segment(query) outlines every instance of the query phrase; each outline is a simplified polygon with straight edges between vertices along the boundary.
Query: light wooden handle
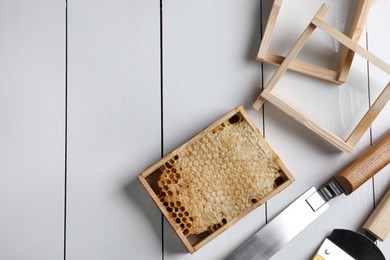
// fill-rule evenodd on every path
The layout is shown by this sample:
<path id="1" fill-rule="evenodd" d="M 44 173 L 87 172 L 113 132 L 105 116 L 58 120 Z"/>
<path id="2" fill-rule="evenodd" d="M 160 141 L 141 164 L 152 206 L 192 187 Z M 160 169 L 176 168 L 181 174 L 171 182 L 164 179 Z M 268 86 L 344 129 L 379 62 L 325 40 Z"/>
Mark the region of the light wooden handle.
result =
<path id="1" fill-rule="evenodd" d="M 335 176 L 335 178 L 339 184 L 340 184 L 346 195 L 351 193 L 359 187 L 376 173 L 386 166 L 390 161 L 390 134 L 389 134 L 377 143 L 373 145 L 370 149 L 365 152 L 358 158 L 348 166 Z"/>
<path id="2" fill-rule="evenodd" d="M 363 229 L 375 236 L 375 237 L 381 241 L 384 241 L 390 232 L 390 189 L 389 189 L 376 208 L 364 224 Z"/>
<path id="3" fill-rule="evenodd" d="M 312 260 L 326 260 L 324 258 L 317 253 L 317 254 L 313 256 Z"/>

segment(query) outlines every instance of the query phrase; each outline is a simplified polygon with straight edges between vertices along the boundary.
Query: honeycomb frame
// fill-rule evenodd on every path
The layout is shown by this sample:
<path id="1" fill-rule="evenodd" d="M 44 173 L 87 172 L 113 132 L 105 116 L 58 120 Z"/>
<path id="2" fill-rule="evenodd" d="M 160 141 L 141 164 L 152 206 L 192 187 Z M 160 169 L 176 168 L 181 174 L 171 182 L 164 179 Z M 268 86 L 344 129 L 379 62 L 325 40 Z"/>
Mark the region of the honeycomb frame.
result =
<path id="1" fill-rule="evenodd" d="M 264 139 L 258 129 L 248 116 L 243 107 L 239 106 L 221 118 L 184 144 L 151 166 L 139 175 L 138 178 L 169 223 L 186 247 L 190 253 L 194 253 L 243 217 L 284 189 L 294 181 L 293 177 L 280 159 Z M 266 165 L 261 165 L 263 168 L 267 166 L 266 172 L 260 172 L 256 169 L 255 173 L 256 181 L 250 179 L 244 180 L 238 174 L 243 170 L 247 175 L 247 169 L 224 170 L 221 172 L 215 169 L 229 162 L 222 161 L 226 158 L 221 148 L 217 154 L 213 148 L 221 142 L 227 142 L 223 137 L 224 132 L 228 134 L 235 133 L 239 139 L 243 136 L 236 132 L 238 127 L 246 131 L 244 137 L 251 135 L 259 147 L 253 148 L 252 154 L 248 155 L 250 159 L 248 164 L 257 163 L 255 156 L 269 158 Z M 230 180 L 230 185 L 220 185 L 221 189 L 236 185 L 240 186 L 238 190 L 246 189 L 248 183 L 258 183 L 266 186 L 263 193 L 250 197 L 244 197 L 248 194 L 243 194 L 242 198 L 234 198 L 241 199 L 240 203 L 226 206 L 235 209 L 230 216 L 219 207 L 218 190 L 213 190 L 214 183 L 221 181 L 216 178 L 221 177 Z M 211 210 L 206 212 L 215 212 L 214 218 L 202 218 L 198 215 L 193 215 L 194 210 L 182 203 L 181 199 L 186 199 L 189 195 L 192 178 L 203 178 L 202 175 L 214 178 L 206 179 L 206 183 L 202 186 L 202 190 L 192 191 L 191 198 L 195 196 L 201 201 L 205 197 L 204 207 Z M 212 165 L 203 166 L 201 174 L 196 171 L 199 167 L 197 157 L 203 150 L 209 151 L 211 149 L 214 153 L 206 153 L 210 158 L 207 162 Z M 212 168 L 209 175 L 203 172 L 208 167 Z M 188 166 L 187 156 L 195 165 Z M 243 145 L 242 139 L 240 139 L 239 148 Z M 212 181 L 213 185 L 207 185 L 207 181 Z M 209 146 L 200 148 L 205 143 Z M 259 154 L 260 149 L 265 154 Z M 272 182 L 264 181 L 268 178 Z M 265 174 L 270 174 L 266 179 Z M 253 189 L 257 190 L 258 186 Z"/>

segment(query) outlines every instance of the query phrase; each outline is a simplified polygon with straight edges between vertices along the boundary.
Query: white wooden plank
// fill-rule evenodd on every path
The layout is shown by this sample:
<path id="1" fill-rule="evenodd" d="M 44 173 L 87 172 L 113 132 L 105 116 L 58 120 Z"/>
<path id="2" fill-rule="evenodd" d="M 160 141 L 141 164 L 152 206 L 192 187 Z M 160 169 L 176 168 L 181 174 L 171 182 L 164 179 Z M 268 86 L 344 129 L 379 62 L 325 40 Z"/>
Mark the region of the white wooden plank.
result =
<path id="1" fill-rule="evenodd" d="M 167 153 L 186 141 L 207 126 L 239 104 L 243 104 L 247 108 L 258 127 L 262 130 L 262 117 L 261 112 L 256 112 L 250 109 L 252 103 L 261 84 L 261 65 L 254 62 L 260 41 L 260 2 L 256 0 L 245 1 L 225 0 L 210 1 L 206 0 L 193 1 L 189 0 L 163 0 L 163 23 L 164 39 L 163 46 L 164 62 L 163 66 L 164 80 L 164 152 Z M 168 224 L 164 224 L 164 259 L 222 259 L 265 222 L 265 217 L 264 207 L 260 207 L 238 222 L 198 251 L 191 255 L 187 254 L 184 246 Z"/>
<path id="2" fill-rule="evenodd" d="M 63 0 L 41 0 L 35 1 L 11 0 L 0 2 L 0 170 L 0 258 L 13 260 L 22 259 L 63 259 L 64 201 L 64 102 L 65 72 L 65 9 Z"/>
<path id="3" fill-rule="evenodd" d="M 348 156 L 340 153 L 315 134 L 304 128 L 269 104 L 265 104 L 265 133 L 270 144 L 278 150 L 296 178 L 295 184 L 289 188 L 288 192 L 281 193 L 278 200 L 273 200 L 268 203 L 269 219 L 274 216 L 303 192 L 312 186 L 318 187 L 323 184 L 369 146 L 369 134 L 365 134 L 352 155 Z M 290 72 L 285 75 L 279 83 L 276 92 L 281 95 L 329 129 L 341 137 L 346 138 L 352 130 L 368 108 L 368 81 L 366 61 L 356 56 L 346 85 L 339 86 Z M 359 189 L 349 196 L 342 196 L 331 201 L 329 210 L 273 257 L 272 259 L 310 259 L 314 254 L 325 237 L 335 228 L 341 228 L 357 230 L 373 206 L 372 195 L 372 183 L 368 182 Z M 280 11 L 285 14 L 295 11 L 292 17 L 285 16 L 278 26 L 280 30 L 276 34 L 276 42 L 272 41 L 274 50 L 282 52 L 284 48 L 288 48 L 288 41 L 292 40 L 290 34 L 300 34 L 303 30 L 298 29 L 299 24 L 305 27 L 323 1 L 308 1 L 284 1 L 285 6 Z M 333 67 L 337 64 L 340 53 L 339 45 L 319 31 L 313 37 L 308 48 L 304 48 L 301 59 L 323 66 Z M 347 22 L 343 20 L 348 10 L 353 10 L 348 1 L 326 1 L 330 6 L 330 15 L 326 20 L 344 32 Z M 265 66 L 264 73 L 264 82 L 268 81 L 275 69 L 270 66 Z M 365 46 L 365 40 L 361 39 L 360 44 Z M 304 11 L 301 6 L 306 6 Z"/>
<path id="4" fill-rule="evenodd" d="M 68 94 L 68 164 L 67 217 L 67 259 L 161 259 L 161 214 L 136 178 L 138 174 L 161 157 L 160 78 L 160 33 L 159 2 L 148 0 L 127 1 L 123 0 L 105 1 L 81 1 L 69 1 L 68 12 L 68 47 L 69 51 Z"/>
<path id="5" fill-rule="evenodd" d="M 389 2 L 384 0 L 379 0 L 377 1 L 373 1 L 372 11 L 369 16 L 367 26 L 368 33 L 369 51 L 376 54 L 389 64 L 390 62 L 390 55 L 388 47 L 390 43 L 390 35 L 386 29 L 390 25 L 390 21 L 388 15 L 390 8 Z M 390 80 L 390 77 L 378 69 L 374 66 L 370 66 L 370 92 L 371 101 L 372 103 Z M 372 133 L 373 141 L 376 141 L 387 133 L 390 133 L 390 104 L 387 105 L 378 116 L 377 120 L 372 125 Z M 375 176 L 375 197 L 377 204 L 390 186 L 390 166 L 388 166 Z M 390 239 L 388 239 L 384 242 L 378 242 L 378 245 L 381 249 L 387 258 L 390 258 Z"/>

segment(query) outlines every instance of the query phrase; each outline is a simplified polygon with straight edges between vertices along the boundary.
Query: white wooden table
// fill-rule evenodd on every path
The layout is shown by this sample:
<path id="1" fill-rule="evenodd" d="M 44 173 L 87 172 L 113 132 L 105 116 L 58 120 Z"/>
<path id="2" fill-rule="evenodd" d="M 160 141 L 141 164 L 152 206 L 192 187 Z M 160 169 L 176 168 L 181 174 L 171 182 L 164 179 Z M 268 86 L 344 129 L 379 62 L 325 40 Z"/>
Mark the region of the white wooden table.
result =
<path id="1" fill-rule="evenodd" d="M 266 0 L 131 0 L 67 0 L 0 0 L 0 259 L 13 260 L 36 259 L 66 259 L 222 259 L 308 188 L 322 184 L 390 129 L 390 105 L 386 107 L 359 143 L 354 153 L 349 156 L 337 151 L 323 140 L 269 104 L 265 104 L 264 113 L 251 110 L 251 104 L 276 69 L 254 61 L 261 39 L 261 19 L 264 27 L 271 2 Z M 239 104 L 243 104 L 269 143 L 280 156 L 297 180 L 294 184 L 248 215 L 196 253 L 190 256 L 136 178 L 141 171 Z M 277 91 L 341 136 L 346 136 L 389 80 L 388 76 L 356 56 L 347 84 L 339 86 L 290 72 L 278 84 Z M 343 196 L 330 202 L 331 208 L 272 258 L 274 259 L 309 259 L 325 237 L 336 227 L 357 230 L 390 185 L 390 169 L 388 166 L 349 197 Z M 285 0 L 284 20 L 273 40 L 272 49 L 285 54 L 321 4 L 320 0 Z M 374 0 L 366 28 L 360 43 L 386 61 L 390 63 L 390 4 L 388 0 Z M 334 55 L 323 55 L 309 49 L 305 58 L 333 67 L 337 60 L 339 45 L 319 34 L 312 40 L 323 42 Z M 329 0 L 331 10 L 327 20 L 334 25 L 342 28 L 352 1 Z M 390 259 L 390 240 L 377 244 Z"/>

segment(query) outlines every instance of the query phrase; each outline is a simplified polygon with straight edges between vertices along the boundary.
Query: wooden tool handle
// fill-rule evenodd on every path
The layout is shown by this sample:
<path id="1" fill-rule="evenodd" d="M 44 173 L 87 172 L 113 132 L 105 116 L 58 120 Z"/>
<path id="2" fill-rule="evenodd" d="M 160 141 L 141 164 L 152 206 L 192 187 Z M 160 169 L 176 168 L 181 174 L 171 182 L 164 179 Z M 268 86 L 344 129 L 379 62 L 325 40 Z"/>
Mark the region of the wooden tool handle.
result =
<path id="1" fill-rule="evenodd" d="M 364 224 L 363 229 L 375 236 L 379 241 L 384 241 L 390 232 L 390 189 L 389 189 L 376 208 Z"/>
<path id="2" fill-rule="evenodd" d="M 326 260 L 324 258 L 317 253 L 317 254 L 313 256 L 312 260 Z"/>
<path id="3" fill-rule="evenodd" d="M 346 195 L 350 194 L 359 187 L 376 173 L 386 166 L 390 161 L 390 134 L 387 134 L 382 140 L 373 145 L 370 149 L 365 152 L 358 158 L 348 166 L 335 176 L 335 178 L 339 184 L 340 184 Z"/>

